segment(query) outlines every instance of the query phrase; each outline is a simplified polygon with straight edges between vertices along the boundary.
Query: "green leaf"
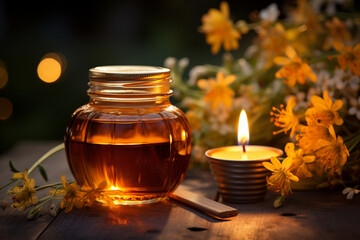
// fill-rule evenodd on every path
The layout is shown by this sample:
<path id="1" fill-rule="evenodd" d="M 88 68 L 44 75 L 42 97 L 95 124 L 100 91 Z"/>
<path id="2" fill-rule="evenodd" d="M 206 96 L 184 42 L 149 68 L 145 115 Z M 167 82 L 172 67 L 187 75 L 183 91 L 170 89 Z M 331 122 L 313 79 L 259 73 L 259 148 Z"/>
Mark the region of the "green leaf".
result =
<path id="1" fill-rule="evenodd" d="M 46 182 L 48 181 L 47 173 L 46 172 L 44 168 L 40 165 L 38 165 L 38 169 L 39 169 L 41 175 Z"/>
<path id="2" fill-rule="evenodd" d="M 10 170 L 15 173 L 17 172 L 21 172 L 15 168 L 12 163 L 11 160 L 9 162 Z"/>

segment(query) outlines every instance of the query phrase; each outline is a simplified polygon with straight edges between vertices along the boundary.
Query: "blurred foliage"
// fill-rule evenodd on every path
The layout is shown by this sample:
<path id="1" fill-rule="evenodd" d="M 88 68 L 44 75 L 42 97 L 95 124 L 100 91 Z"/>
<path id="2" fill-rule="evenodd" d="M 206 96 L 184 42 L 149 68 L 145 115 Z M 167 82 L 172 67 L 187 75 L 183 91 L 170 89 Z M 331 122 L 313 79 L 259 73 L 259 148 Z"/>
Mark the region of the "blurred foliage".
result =
<path id="1" fill-rule="evenodd" d="M 128 1 L 89 1 L 85 3 L 69 1 L 55 1 L 50 5 L 35 1 L 25 2 L 20 5 L 15 1 L 0 1 L 0 59 L 8 74 L 8 82 L 0 91 L 0 97 L 4 97 L 10 100 L 13 106 L 13 114 L 6 120 L 0 120 L 0 154 L 18 142 L 24 140 L 33 140 L 62 139 L 66 123 L 73 111 L 88 101 L 87 91 L 88 69 L 96 66 L 107 65 L 153 65 L 162 66 L 164 59 L 168 56 L 182 57 L 187 56 L 192 60 L 190 64 L 194 65 L 206 62 L 218 65 L 222 60 L 211 54 L 203 43 L 204 37 L 199 34 L 197 27 L 200 23 L 201 16 L 210 7 L 218 4 L 218 1 L 212 0 L 203 2 L 197 1 Z M 37 75 L 36 69 L 43 56 L 51 52 L 59 52 L 66 58 L 66 68 L 59 80 L 50 84 L 42 82 Z M 232 7 L 239 14 L 245 16 L 258 6 L 266 6 L 266 1 L 244 4 L 233 0 Z M 173 99 L 174 104 L 179 103 Z"/>

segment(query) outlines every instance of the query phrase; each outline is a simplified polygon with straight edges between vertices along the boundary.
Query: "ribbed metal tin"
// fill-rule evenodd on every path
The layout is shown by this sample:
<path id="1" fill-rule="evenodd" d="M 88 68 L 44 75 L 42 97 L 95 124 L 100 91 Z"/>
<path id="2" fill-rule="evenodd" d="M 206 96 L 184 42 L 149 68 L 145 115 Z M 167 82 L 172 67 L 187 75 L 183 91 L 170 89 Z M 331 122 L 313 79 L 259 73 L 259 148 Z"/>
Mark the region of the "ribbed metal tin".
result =
<path id="1" fill-rule="evenodd" d="M 263 201 L 267 192 L 266 185 L 266 178 L 271 175 L 271 172 L 266 169 L 261 162 L 270 161 L 270 159 L 254 160 L 246 160 L 230 161 L 213 158 L 211 156 L 211 149 L 205 155 L 210 164 L 211 171 L 217 183 L 218 190 L 222 197 L 223 201 L 234 203 L 251 203 Z M 279 157 L 284 153 L 279 149 L 275 149 L 278 153 Z"/>

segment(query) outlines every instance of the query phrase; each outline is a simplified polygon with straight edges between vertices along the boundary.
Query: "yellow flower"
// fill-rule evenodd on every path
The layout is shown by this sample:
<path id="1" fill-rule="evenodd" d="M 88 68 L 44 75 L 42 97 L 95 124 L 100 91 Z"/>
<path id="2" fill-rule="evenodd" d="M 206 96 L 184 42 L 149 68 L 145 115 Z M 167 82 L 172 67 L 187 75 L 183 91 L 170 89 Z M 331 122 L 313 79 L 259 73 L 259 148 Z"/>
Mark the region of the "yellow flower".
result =
<path id="1" fill-rule="evenodd" d="M 263 166 L 269 170 L 272 171 L 272 175 L 269 177 L 267 177 L 268 189 L 276 192 L 280 191 L 282 196 L 284 196 L 290 193 L 291 192 L 290 181 L 291 180 L 296 182 L 299 181 L 299 178 L 289 171 L 293 161 L 291 157 L 288 157 L 284 159 L 282 163 L 275 157 L 271 157 L 271 163 L 267 162 L 263 162 Z"/>
<path id="2" fill-rule="evenodd" d="M 298 29 L 301 33 L 296 37 L 292 43 L 292 45 L 296 50 L 296 51 L 302 55 L 311 55 L 315 49 L 312 47 L 317 45 L 319 41 L 319 35 L 323 32 L 323 28 L 320 20 L 317 13 L 313 9 L 313 8 L 308 0 L 297 0 L 296 8 L 289 9 L 289 18 L 299 26 Z"/>
<path id="3" fill-rule="evenodd" d="M 294 9 L 290 9 L 290 18 L 294 21 L 299 24 L 305 24 L 308 29 L 312 31 L 315 30 L 319 30 L 321 27 L 319 23 L 318 15 L 317 14 L 313 9 L 309 1 L 307 0 L 297 0 L 297 7 Z"/>
<path id="4" fill-rule="evenodd" d="M 65 176 L 61 176 L 61 178 L 63 185 L 64 189 L 58 190 L 55 195 L 60 195 L 64 196 L 60 206 L 61 208 L 65 208 L 65 213 L 67 213 L 71 211 L 74 205 L 76 208 L 80 208 L 83 206 L 82 199 L 84 195 L 84 192 L 81 192 L 78 186 L 75 182 L 71 183 L 70 184 L 66 181 Z M 49 192 L 51 193 L 49 194 L 53 194 L 53 190 Z"/>
<path id="5" fill-rule="evenodd" d="M 311 97 L 311 102 L 313 106 L 306 111 L 305 116 L 307 121 L 314 121 L 318 124 L 320 125 L 329 126 L 335 123 L 337 125 L 341 125 L 343 124 L 343 120 L 339 115 L 337 111 L 343 106 L 343 102 L 340 100 L 335 100 L 333 103 L 326 90 L 323 93 L 323 98 L 319 98 L 321 97 L 315 95 Z M 308 120 L 311 118 L 313 120 Z"/>
<path id="6" fill-rule="evenodd" d="M 330 141 L 325 140 L 321 139 L 319 144 L 323 146 L 316 152 L 316 156 L 325 169 L 330 175 L 334 175 L 334 173 L 341 174 L 341 170 L 346 162 L 349 155 L 348 150 L 343 142 L 343 140 L 340 136 L 336 137 L 335 132 L 333 126 L 329 126 L 329 130 L 331 137 L 332 137 Z"/>
<path id="7" fill-rule="evenodd" d="M 331 137 L 327 127 L 323 125 L 319 125 L 314 121 L 310 121 L 307 118 L 307 122 L 308 126 L 301 126 L 300 128 L 300 132 L 297 136 L 296 134 L 296 139 L 300 148 L 303 150 L 304 154 L 309 154 L 314 152 L 322 146 L 318 143 L 320 139 L 329 140 L 331 139 Z"/>
<path id="8" fill-rule="evenodd" d="M 99 201 L 108 206 L 111 207 L 113 206 L 113 202 L 111 198 L 104 193 L 104 191 L 107 186 L 107 185 L 106 181 L 103 181 L 99 183 L 96 189 L 88 188 L 90 187 L 84 186 L 81 189 L 81 190 L 86 192 L 82 200 L 84 206 L 90 207 L 97 201 Z"/>
<path id="9" fill-rule="evenodd" d="M 241 37 L 240 33 L 233 27 L 233 22 L 229 18 L 229 7 L 227 2 L 222 2 L 220 5 L 220 11 L 216 9 L 210 9 L 207 14 L 205 14 L 202 18 L 203 25 L 201 27 L 201 31 L 206 34 L 206 42 L 212 46 L 211 51 L 214 54 L 218 53 L 222 44 L 224 45 L 224 49 L 227 51 L 238 48 L 238 41 Z"/>
<path id="10" fill-rule="evenodd" d="M 288 39 L 287 32 L 281 23 L 277 23 L 273 26 L 269 25 L 260 27 L 258 30 L 258 34 L 260 42 L 261 48 L 265 50 L 269 53 L 271 57 L 280 55 L 284 52 L 284 48 L 288 45 Z"/>
<path id="11" fill-rule="evenodd" d="M 290 157 L 294 160 L 290 168 L 291 173 L 292 172 L 301 179 L 311 177 L 312 175 L 308 168 L 306 164 L 309 163 L 313 162 L 315 160 L 315 156 L 311 155 L 305 156 L 303 155 L 303 151 L 301 148 L 295 151 L 295 147 L 294 143 L 287 143 L 285 147 L 285 151 L 288 157 Z"/>
<path id="12" fill-rule="evenodd" d="M 339 42 L 345 41 L 349 41 L 351 39 L 351 35 L 347 30 L 345 23 L 341 21 L 336 17 L 333 17 L 331 21 L 329 21 L 325 22 L 325 25 L 329 31 L 330 34 L 328 36 L 325 41 L 324 49 L 327 50 L 331 48 L 337 40 Z"/>
<path id="13" fill-rule="evenodd" d="M 316 82 L 317 80 L 316 76 L 307 63 L 303 62 L 301 58 L 300 58 L 292 47 L 288 46 L 285 50 L 285 54 L 286 54 L 288 58 L 279 56 L 274 58 L 274 62 L 279 65 L 283 65 L 283 67 L 276 72 L 275 77 L 278 78 L 286 78 L 285 84 L 287 84 L 291 87 L 295 86 L 296 82 L 302 84 L 306 84 L 306 78 L 309 78 L 312 82 Z"/>
<path id="14" fill-rule="evenodd" d="M 274 135 L 283 132 L 287 135 L 287 131 L 291 131 L 290 133 L 290 137 L 294 137 L 293 136 L 297 127 L 299 123 L 299 121 L 295 115 L 293 113 L 293 109 L 296 105 L 295 101 L 295 97 L 292 96 L 289 100 L 288 99 L 287 105 L 285 110 L 284 107 L 281 103 L 280 108 L 281 109 L 278 109 L 274 107 L 272 108 L 272 112 L 270 112 L 271 117 L 272 115 L 271 121 L 275 123 L 273 124 L 278 127 L 281 127 L 282 129 L 273 132 Z"/>
<path id="15" fill-rule="evenodd" d="M 36 190 L 34 189 L 35 185 L 35 180 L 29 178 L 27 169 L 25 169 L 24 173 L 14 173 L 13 175 L 13 179 L 22 179 L 24 183 L 22 187 L 14 186 L 13 190 L 9 191 L 9 195 L 13 195 L 11 199 L 15 202 L 11 205 L 11 207 L 16 208 L 20 210 L 24 210 L 25 208 L 29 206 L 37 203 L 38 201 L 37 197 L 35 196 Z"/>
<path id="16" fill-rule="evenodd" d="M 219 72 L 218 72 L 216 77 L 216 81 L 212 79 L 211 78 L 207 80 L 205 79 L 200 79 L 198 82 L 198 87 L 206 91 L 207 92 L 204 98 L 204 101 L 211 103 L 211 105 L 212 109 L 216 109 L 218 106 L 221 101 L 225 106 L 230 107 L 231 107 L 233 98 L 235 94 L 234 90 L 227 86 L 229 85 L 235 81 L 236 77 L 235 75 L 230 75 L 226 77 L 224 77 L 223 73 Z"/>
<path id="17" fill-rule="evenodd" d="M 347 69 L 352 73 L 358 76 L 360 76 L 360 43 L 359 43 L 353 48 L 350 46 L 346 46 L 346 48 L 342 42 L 335 42 L 334 44 L 334 48 L 340 53 L 337 57 L 338 63 L 343 71 Z"/>

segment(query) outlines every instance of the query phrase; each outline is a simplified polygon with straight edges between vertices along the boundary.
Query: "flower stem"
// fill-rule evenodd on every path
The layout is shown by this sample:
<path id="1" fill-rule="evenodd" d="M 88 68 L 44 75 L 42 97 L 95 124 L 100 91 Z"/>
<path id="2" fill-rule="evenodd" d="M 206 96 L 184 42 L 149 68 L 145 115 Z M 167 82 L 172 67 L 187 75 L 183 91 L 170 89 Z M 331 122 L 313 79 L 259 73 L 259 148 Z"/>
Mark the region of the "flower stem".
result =
<path id="1" fill-rule="evenodd" d="M 323 54 L 319 56 L 315 57 L 308 61 L 306 62 L 309 64 L 314 64 L 328 59 L 329 56 L 332 56 L 337 54 L 337 52 L 335 51 L 330 51 L 328 52 Z"/>
<path id="2" fill-rule="evenodd" d="M 49 157 L 55 153 L 65 148 L 64 143 L 61 144 L 53 148 L 46 153 L 38 160 L 34 163 L 28 171 L 29 176 L 31 172 L 39 165 Z"/>
<path id="3" fill-rule="evenodd" d="M 52 194 L 41 199 L 40 198 L 39 202 L 45 201 L 37 206 L 42 205 L 50 200 L 52 200 L 55 196 L 56 193 L 59 188 L 60 188 L 62 187 L 57 187 Z"/>
<path id="4" fill-rule="evenodd" d="M 46 201 L 52 198 L 52 196 L 50 195 L 48 196 L 47 196 L 38 200 L 38 202 L 42 202 L 43 201 L 48 202 Z"/>
<path id="5" fill-rule="evenodd" d="M 33 190 L 36 190 L 37 191 L 51 187 L 55 187 L 55 186 L 63 184 L 60 182 L 59 183 L 49 184 L 41 186 L 38 187 Z"/>
<path id="6" fill-rule="evenodd" d="M 349 140 L 349 141 L 344 144 L 347 145 L 348 149 L 349 153 L 350 152 L 359 144 L 360 140 L 360 135 L 359 135 L 355 137 L 354 138 Z"/>
<path id="7" fill-rule="evenodd" d="M 17 179 L 12 179 L 10 182 L 0 188 L 0 190 L 1 190 L 15 182 Z"/>

